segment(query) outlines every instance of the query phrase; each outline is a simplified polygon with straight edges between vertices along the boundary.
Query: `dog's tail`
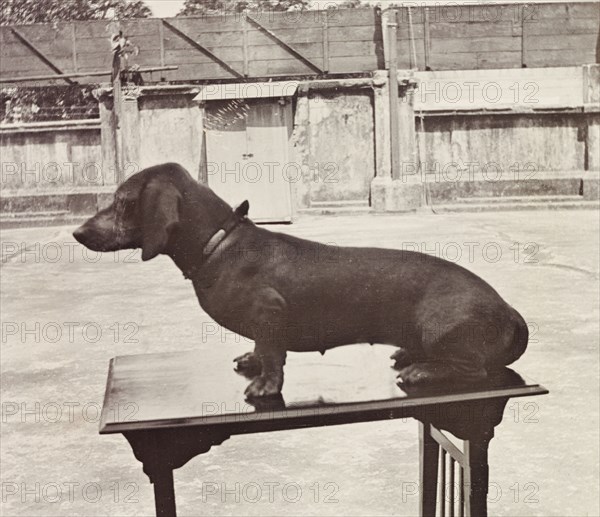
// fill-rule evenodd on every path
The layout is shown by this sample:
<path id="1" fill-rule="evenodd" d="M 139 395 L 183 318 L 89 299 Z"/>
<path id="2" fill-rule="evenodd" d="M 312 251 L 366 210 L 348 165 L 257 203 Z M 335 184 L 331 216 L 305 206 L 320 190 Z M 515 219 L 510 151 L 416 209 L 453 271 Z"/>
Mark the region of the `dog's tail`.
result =
<path id="1" fill-rule="evenodd" d="M 525 351 L 527 347 L 529 336 L 529 331 L 527 323 L 521 315 L 515 310 L 511 308 L 512 312 L 513 328 L 513 334 L 512 339 L 507 351 L 504 364 L 508 365 L 516 361 Z"/>

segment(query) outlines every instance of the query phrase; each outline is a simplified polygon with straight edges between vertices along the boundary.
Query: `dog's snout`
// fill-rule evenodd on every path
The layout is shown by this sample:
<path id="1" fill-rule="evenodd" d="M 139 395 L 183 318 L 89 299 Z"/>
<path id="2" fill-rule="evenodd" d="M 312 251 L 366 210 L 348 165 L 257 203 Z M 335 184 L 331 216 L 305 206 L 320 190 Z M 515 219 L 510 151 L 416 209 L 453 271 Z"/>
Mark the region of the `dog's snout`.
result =
<path id="1" fill-rule="evenodd" d="M 115 244 L 112 239 L 103 232 L 97 226 L 92 224 L 88 221 L 74 231 L 73 236 L 80 244 L 93 251 L 103 252 L 104 251 L 111 251 L 115 248 Z"/>
<path id="2" fill-rule="evenodd" d="M 73 236 L 77 242 L 89 248 L 90 248 L 95 238 L 93 234 L 94 233 L 90 227 L 88 222 L 86 222 L 75 230 L 74 229 Z"/>
<path id="3" fill-rule="evenodd" d="M 73 232 L 73 237 L 81 244 L 85 245 L 86 237 L 86 229 L 84 225 L 83 225 L 79 227 Z"/>
<path id="4" fill-rule="evenodd" d="M 80 244 L 93 251 L 101 252 L 116 251 L 115 250 L 139 247 L 136 229 L 135 227 L 131 228 L 124 227 L 115 220 L 115 213 L 113 208 L 109 207 L 95 215 L 73 231 L 73 236 Z"/>
<path id="5" fill-rule="evenodd" d="M 81 244 L 94 251 L 106 251 L 109 247 L 109 241 L 112 241 L 112 232 L 102 224 L 104 218 L 96 215 L 84 223 L 79 227 L 73 231 L 73 237 Z"/>

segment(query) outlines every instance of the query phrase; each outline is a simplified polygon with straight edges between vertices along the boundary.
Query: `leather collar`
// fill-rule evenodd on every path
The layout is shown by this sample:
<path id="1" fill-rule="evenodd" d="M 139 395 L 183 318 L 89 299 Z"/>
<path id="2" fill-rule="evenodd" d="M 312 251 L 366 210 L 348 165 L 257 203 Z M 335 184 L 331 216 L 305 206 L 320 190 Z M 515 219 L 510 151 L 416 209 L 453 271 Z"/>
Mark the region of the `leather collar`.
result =
<path id="1" fill-rule="evenodd" d="M 201 262 L 191 268 L 188 272 L 184 272 L 184 277 L 187 279 L 192 279 L 198 272 L 211 255 L 212 255 L 225 238 L 241 223 L 246 220 L 249 208 L 249 202 L 246 200 L 236 207 L 226 221 L 222 224 L 220 229 L 211 237 L 203 249 Z"/>

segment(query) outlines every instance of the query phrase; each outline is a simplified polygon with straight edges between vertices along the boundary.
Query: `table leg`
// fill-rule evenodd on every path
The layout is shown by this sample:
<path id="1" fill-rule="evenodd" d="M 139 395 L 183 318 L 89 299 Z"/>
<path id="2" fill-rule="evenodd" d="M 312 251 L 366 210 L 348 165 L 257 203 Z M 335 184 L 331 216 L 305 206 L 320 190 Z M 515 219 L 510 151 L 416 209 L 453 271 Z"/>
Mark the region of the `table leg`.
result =
<path id="1" fill-rule="evenodd" d="M 212 446 L 217 445 L 228 439 L 230 435 L 219 432 L 209 432 L 192 427 L 132 431 L 123 433 L 130 444 L 136 458 L 142 462 L 144 471 L 154 486 L 156 517 L 176 517 L 176 505 L 174 487 L 173 470 L 182 466 L 197 455 L 208 452 Z"/>
<path id="2" fill-rule="evenodd" d="M 467 517 L 487 517 L 487 501 L 489 477 L 488 452 L 490 437 L 484 436 L 479 438 L 469 440 L 465 442 L 465 450 L 467 458 L 467 466 L 465 480 L 466 485 L 465 489 L 469 494 Z"/>
<path id="3" fill-rule="evenodd" d="M 419 422 L 419 440 L 420 462 L 420 517 L 435 517 L 436 509 L 437 486 L 438 476 L 438 465 L 439 445 L 431 435 L 431 424 L 427 423 Z"/>
<path id="4" fill-rule="evenodd" d="M 176 507 L 174 485 L 173 470 L 167 467 L 158 472 L 154 472 L 152 475 L 152 480 L 154 487 L 155 504 L 156 512 L 156 517 L 176 517 Z"/>

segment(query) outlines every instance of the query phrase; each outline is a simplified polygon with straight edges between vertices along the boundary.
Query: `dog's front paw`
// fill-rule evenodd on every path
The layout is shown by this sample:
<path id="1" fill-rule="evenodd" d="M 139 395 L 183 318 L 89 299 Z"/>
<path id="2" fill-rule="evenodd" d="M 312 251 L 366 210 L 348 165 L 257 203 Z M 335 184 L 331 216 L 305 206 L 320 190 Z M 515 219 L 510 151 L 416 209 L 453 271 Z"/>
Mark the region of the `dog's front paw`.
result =
<path id="1" fill-rule="evenodd" d="M 247 353 L 235 358 L 234 361 L 236 364 L 235 371 L 249 378 L 253 378 L 261 374 L 262 368 L 262 364 L 259 356 L 253 352 L 249 352 Z"/>
<path id="2" fill-rule="evenodd" d="M 283 382 L 283 381 L 275 376 L 264 376 L 260 376 L 255 378 L 248 386 L 245 391 L 245 395 L 249 398 L 273 396 L 280 394 Z"/>

